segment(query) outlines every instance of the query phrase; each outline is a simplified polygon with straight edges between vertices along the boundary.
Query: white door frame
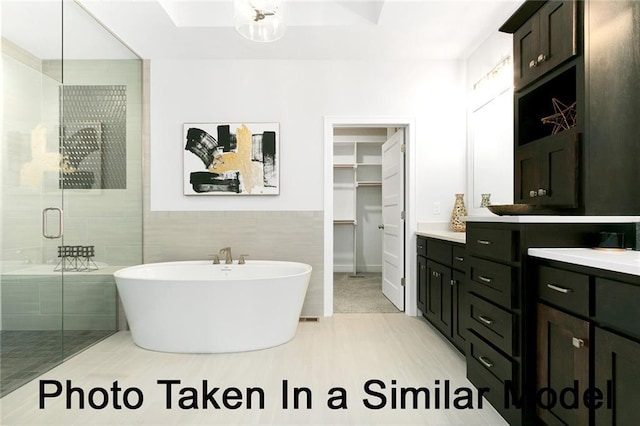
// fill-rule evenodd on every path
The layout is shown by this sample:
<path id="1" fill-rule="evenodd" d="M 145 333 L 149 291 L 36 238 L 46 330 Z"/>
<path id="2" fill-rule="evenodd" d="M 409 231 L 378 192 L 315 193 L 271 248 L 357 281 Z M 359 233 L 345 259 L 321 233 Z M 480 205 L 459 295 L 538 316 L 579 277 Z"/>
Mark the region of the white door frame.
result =
<path id="1" fill-rule="evenodd" d="M 415 117 L 348 117 L 326 116 L 324 120 L 324 141 L 325 147 L 324 172 L 324 316 L 333 316 L 333 129 L 341 127 L 401 127 L 405 128 L 406 153 L 405 158 L 405 266 L 405 315 L 412 316 L 417 316 L 415 272 L 416 265 L 415 234 L 417 227 L 415 205 L 415 186 L 416 182 L 415 149 L 416 142 L 415 131 Z"/>

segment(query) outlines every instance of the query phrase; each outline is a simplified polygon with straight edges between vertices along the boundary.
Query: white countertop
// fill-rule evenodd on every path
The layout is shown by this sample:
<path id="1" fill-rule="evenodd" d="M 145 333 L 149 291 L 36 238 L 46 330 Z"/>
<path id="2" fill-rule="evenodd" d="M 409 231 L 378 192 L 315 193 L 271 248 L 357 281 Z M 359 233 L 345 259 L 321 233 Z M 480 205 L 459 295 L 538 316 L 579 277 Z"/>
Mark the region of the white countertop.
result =
<path id="1" fill-rule="evenodd" d="M 419 223 L 417 228 L 416 235 L 450 241 L 464 244 L 466 241 L 466 232 L 455 232 L 450 230 L 448 221 L 447 223 Z"/>
<path id="2" fill-rule="evenodd" d="M 528 248 L 528 254 L 529 256 L 558 261 L 623 273 L 640 276 L 640 251 L 627 250 L 621 251 L 602 250 L 587 248 Z"/>
<path id="3" fill-rule="evenodd" d="M 465 217 L 466 222 L 491 222 L 514 223 L 633 223 L 640 222 L 640 216 L 571 216 L 549 215 L 526 215 L 514 216 L 506 215 L 502 216 L 494 215 L 489 215 L 485 216 L 469 216 Z"/>

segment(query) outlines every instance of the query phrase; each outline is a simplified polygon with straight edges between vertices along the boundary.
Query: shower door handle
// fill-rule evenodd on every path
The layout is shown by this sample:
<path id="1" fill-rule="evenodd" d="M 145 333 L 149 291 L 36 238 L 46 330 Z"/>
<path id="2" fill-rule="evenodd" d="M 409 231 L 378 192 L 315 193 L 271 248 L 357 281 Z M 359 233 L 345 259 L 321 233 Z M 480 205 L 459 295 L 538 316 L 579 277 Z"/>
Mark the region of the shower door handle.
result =
<path id="1" fill-rule="evenodd" d="M 42 233 L 45 238 L 50 239 L 54 239 L 61 238 L 63 234 L 64 227 L 63 214 L 62 210 L 60 208 L 52 207 L 48 207 L 42 210 Z M 58 234 L 49 234 L 48 229 L 48 221 L 47 219 L 51 211 L 58 211 L 58 223 L 59 225 Z"/>

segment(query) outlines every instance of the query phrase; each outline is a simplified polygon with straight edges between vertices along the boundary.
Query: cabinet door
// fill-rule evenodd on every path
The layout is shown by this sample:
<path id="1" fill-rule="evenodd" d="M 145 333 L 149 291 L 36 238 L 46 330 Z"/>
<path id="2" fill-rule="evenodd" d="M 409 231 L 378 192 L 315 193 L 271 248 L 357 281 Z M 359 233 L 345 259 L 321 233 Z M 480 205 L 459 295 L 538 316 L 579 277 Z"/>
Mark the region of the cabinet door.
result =
<path id="1" fill-rule="evenodd" d="M 422 256 L 418 256 L 417 259 L 417 304 L 418 309 L 424 314 L 426 314 L 426 305 L 427 283 L 427 262 L 426 258 Z"/>
<path id="2" fill-rule="evenodd" d="M 539 50 L 535 58 L 540 75 L 556 67 L 566 60 L 577 54 L 577 2 L 572 0 L 566 1 L 552 1 L 548 2 L 542 7 L 538 13 L 539 17 Z"/>
<path id="3" fill-rule="evenodd" d="M 514 85 L 517 91 L 578 53 L 577 36 L 577 2 L 572 0 L 566 1 L 551 1 L 547 3 L 515 32 L 513 40 L 514 60 Z"/>
<path id="4" fill-rule="evenodd" d="M 534 79 L 538 74 L 536 67 L 537 63 L 535 59 L 538 55 L 539 49 L 539 39 L 538 35 L 539 29 L 539 20 L 537 15 L 534 15 L 513 34 L 514 75 L 514 85 L 517 90 L 523 87 Z"/>
<path id="5" fill-rule="evenodd" d="M 426 310 L 426 318 L 444 334 L 449 338 L 451 335 L 451 302 L 452 298 L 451 283 L 451 269 L 427 259 L 427 277 Z"/>
<path id="6" fill-rule="evenodd" d="M 515 174 L 514 191 L 514 203 L 537 204 L 537 191 L 539 188 L 539 180 L 540 168 L 538 160 L 538 151 L 534 145 L 530 144 L 516 149 L 514 170 Z"/>
<path id="7" fill-rule="evenodd" d="M 538 193 L 538 200 L 541 206 L 548 206 L 574 208 L 578 206 L 578 178 L 579 168 L 578 156 L 580 133 L 568 131 L 570 132 L 560 133 L 539 142 L 540 179 Z"/>
<path id="8" fill-rule="evenodd" d="M 640 358 L 640 343 L 625 338 L 596 327 L 595 332 L 595 381 L 594 386 L 601 390 L 604 396 L 603 405 L 595 410 L 595 422 L 598 426 L 603 425 L 630 426 L 638 424 L 638 401 L 640 401 L 640 366 L 637 362 Z M 615 397 L 615 402 L 609 399 Z"/>
<path id="9" fill-rule="evenodd" d="M 538 304 L 537 337 L 538 350 L 537 389 L 550 388 L 557 397 L 565 389 L 574 387 L 577 380 L 579 388 L 583 391 L 590 387 L 589 376 L 589 336 L 590 326 L 588 322 L 554 309 L 542 304 Z M 565 408 L 556 401 L 555 405 L 548 409 L 542 409 L 541 404 L 536 407 L 537 414 L 546 424 L 581 425 L 589 425 L 589 410 L 579 399 L 577 408 Z M 552 392 L 543 392 L 544 396 L 548 397 Z M 549 400 L 544 400 L 544 405 L 549 404 Z"/>
<path id="10" fill-rule="evenodd" d="M 468 303 L 465 294 L 465 274 L 454 270 L 452 273 L 451 287 L 452 295 L 452 342 L 463 352 L 465 351 L 466 339 L 466 326 L 465 315 L 468 311 Z"/>

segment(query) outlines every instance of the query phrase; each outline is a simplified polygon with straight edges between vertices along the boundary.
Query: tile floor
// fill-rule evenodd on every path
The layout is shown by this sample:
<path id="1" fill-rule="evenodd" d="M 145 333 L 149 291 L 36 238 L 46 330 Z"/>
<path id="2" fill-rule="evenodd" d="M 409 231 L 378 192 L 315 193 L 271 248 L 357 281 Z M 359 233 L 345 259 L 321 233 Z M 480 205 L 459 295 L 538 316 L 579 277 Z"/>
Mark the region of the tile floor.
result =
<path id="1" fill-rule="evenodd" d="M 465 377 L 465 359 L 424 320 L 402 314 L 338 314 L 316 322 L 301 322 L 293 340 L 281 346 L 259 351 L 231 354 L 177 354 L 153 352 L 135 346 L 128 332 L 120 332 L 102 341 L 31 382 L 0 399 L 0 424 L 51 425 L 134 425 L 229 425 L 268 424 L 291 425 L 371 425 L 378 424 L 409 425 L 502 425 L 507 424 L 486 401 L 480 409 L 475 402 L 475 390 Z M 451 388 L 470 387 L 474 392 L 474 409 L 433 408 L 435 389 L 449 379 Z M 411 398 L 404 409 L 392 406 L 392 394 L 398 395 L 400 387 L 428 387 L 431 391 L 431 408 L 424 408 L 424 397 L 414 409 Z M 39 409 L 39 385 L 45 379 L 44 393 L 53 393 L 57 390 L 53 380 L 61 383 L 61 396 L 44 398 L 44 409 Z M 210 402 L 204 407 L 203 395 L 216 387 L 221 388 L 212 395 L 220 409 Z M 71 386 L 82 389 L 69 392 L 71 407 L 67 408 L 65 387 L 68 380 Z M 288 385 L 286 409 L 282 389 L 285 381 Z M 164 380 L 181 381 L 170 387 L 158 382 Z M 79 409 L 80 393 L 84 393 L 85 409 Z M 347 407 L 332 409 L 327 406 L 329 402 Z M 298 395 L 299 409 L 294 408 L 294 394 Z M 371 380 L 375 380 L 367 392 L 364 385 Z M 124 407 L 125 399 L 131 407 L 139 405 L 137 409 Z M 114 382 L 121 390 L 113 392 Z M 381 408 L 383 396 L 388 400 Z M 206 379 L 207 390 L 201 390 Z"/>
<path id="2" fill-rule="evenodd" d="M 25 331 L 5 331 L 0 331 L 0 397 L 4 396 L 19 386 L 51 369 L 65 359 L 75 353 L 113 333 L 115 331 L 89 330 Z"/>

